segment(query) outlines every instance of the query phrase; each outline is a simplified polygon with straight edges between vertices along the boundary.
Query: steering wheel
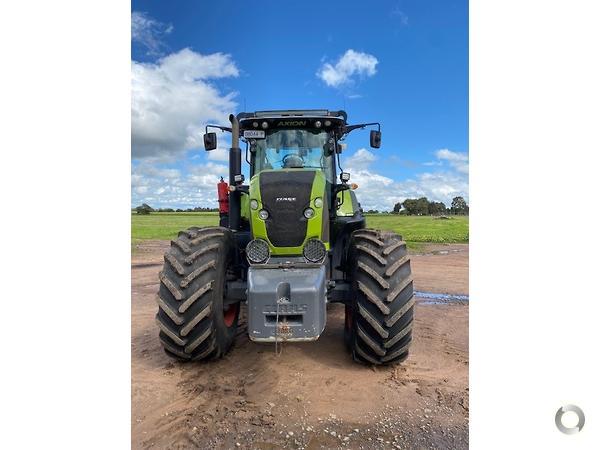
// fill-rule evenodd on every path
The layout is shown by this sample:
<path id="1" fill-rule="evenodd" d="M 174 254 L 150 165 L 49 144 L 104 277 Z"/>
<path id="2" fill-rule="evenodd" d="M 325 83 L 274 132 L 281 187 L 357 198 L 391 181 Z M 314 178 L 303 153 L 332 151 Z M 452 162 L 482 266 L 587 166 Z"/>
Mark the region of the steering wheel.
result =
<path id="1" fill-rule="evenodd" d="M 287 154 L 282 160 L 282 167 L 285 168 L 302 168 L 304 165 L 304 159 L 300 156 L 296 154 Z"/>

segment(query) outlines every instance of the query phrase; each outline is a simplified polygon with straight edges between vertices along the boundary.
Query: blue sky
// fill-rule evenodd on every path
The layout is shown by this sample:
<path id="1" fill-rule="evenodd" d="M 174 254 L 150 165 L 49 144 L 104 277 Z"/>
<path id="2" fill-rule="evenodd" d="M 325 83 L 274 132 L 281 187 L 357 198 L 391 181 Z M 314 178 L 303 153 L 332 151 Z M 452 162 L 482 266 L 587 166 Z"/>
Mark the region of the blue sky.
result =
<path id="1" fill-rule="evenodd" d="M 227 175 L 226 160 L 227 135 L 219 135 L 221 149 L 210 154 L 203 151 L 201 137 L 205 123 L 225 122 L 227 114 L 244 110 L 317 108 L 346 109 L 351 123 L 378 121 L 382 123 L 382 148 L 375 150 L 368 147 L 368 131 L 354 131 L 346 141 L 348 146 L 343 156 L 343 166 L 352 173 L 352 180 L 360 184 L 357 193 L 364 208 L 390 209 L 396 201 L 421 195 L 448 204 L 456 194 L 468 198 L 468 5 L 466 1 L 413 1 L 249 2 L 182 2 L 132 1 L 132 204 L 145 202 L 157 207 L 216 206 L 216 182 L 219 175 Z"/>

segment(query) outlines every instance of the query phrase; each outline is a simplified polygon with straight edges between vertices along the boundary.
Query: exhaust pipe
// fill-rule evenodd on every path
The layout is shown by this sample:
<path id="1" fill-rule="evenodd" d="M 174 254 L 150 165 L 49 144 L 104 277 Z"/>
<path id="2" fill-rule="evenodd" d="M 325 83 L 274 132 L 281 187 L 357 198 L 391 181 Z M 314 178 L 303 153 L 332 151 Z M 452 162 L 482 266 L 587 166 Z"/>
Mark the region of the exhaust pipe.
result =
<path id="1" fill-rule="evenodd" d="M 230 113 L 229 117 L 232 127 L 232 146 L 230 150 L 229 165 L 229 185 L 235 187 L 243 182 L 240 181 L 236 181 L 236 176 L 241 176 L 241 150 L 239 147 L 239 122 L 236 116 Z M 240 193 L 237 189 L 229 192 L 229 228 L 234 231 L 239 231 L 241 219 L 241 206 Z"/>
<path id="2" fill-rule="evenodd" d="M 232 147 L 235 148 L 239 148 L 239 122 L 236 116 L 230 113 L 229 118 L 230 123 L 231 121 L 232 127 Z"/>

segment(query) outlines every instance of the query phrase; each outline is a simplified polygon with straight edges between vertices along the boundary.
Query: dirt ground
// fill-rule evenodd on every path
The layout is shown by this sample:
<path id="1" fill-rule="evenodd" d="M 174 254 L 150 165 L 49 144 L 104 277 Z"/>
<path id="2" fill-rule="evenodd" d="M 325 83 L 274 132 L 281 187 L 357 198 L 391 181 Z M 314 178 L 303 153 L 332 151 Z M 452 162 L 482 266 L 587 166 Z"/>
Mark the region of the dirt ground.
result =
<path id="1" fill-rule="evenodd" d="M 157 307 L 155 301 L 163 253 L 169 244 L 164 241 L 145 241 L 136 248 L 132 260 L 132 448 L 247 448 L 260 449 L 301 448 L 308 449 L 335 448 L 462 449 L 468 447 L 468 302 L 437 304 L 417 298 L 412 348 L 409 358 L 399 365 L 390 367 L 370 367 L 353 362 L 343 343 L 344 307 L 339 304 L 329 305 L 326 330 L 316 343 L 285 344 L 280 355 L 275 354 L 274 345 L 252 343 L 248 339 L 243 318 L 235 346 L 225 358 L 214 362 L 184 364 L 172 361 L 161 349 L 154 320 Z M 411 259 L 416 291 L 468 295 L 468 245 L 430 246 Z"/>

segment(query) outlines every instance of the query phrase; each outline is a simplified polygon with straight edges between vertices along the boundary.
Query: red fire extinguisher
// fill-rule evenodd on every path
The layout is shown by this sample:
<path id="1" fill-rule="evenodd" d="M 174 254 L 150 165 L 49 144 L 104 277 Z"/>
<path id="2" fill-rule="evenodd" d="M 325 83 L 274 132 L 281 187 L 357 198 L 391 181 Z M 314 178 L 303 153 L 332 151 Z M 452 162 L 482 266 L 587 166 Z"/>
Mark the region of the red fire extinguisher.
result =
<path id="1" fill-rule="evenodd" d="M 219 183 L 217 183 L 218 198 L 219 206 L 220 226 L 227 227 L 228 225 L 229 202 L 229 198 L 228 196 L 229 192 L 228 183 L 224 181 L 222 176 Z"/>

